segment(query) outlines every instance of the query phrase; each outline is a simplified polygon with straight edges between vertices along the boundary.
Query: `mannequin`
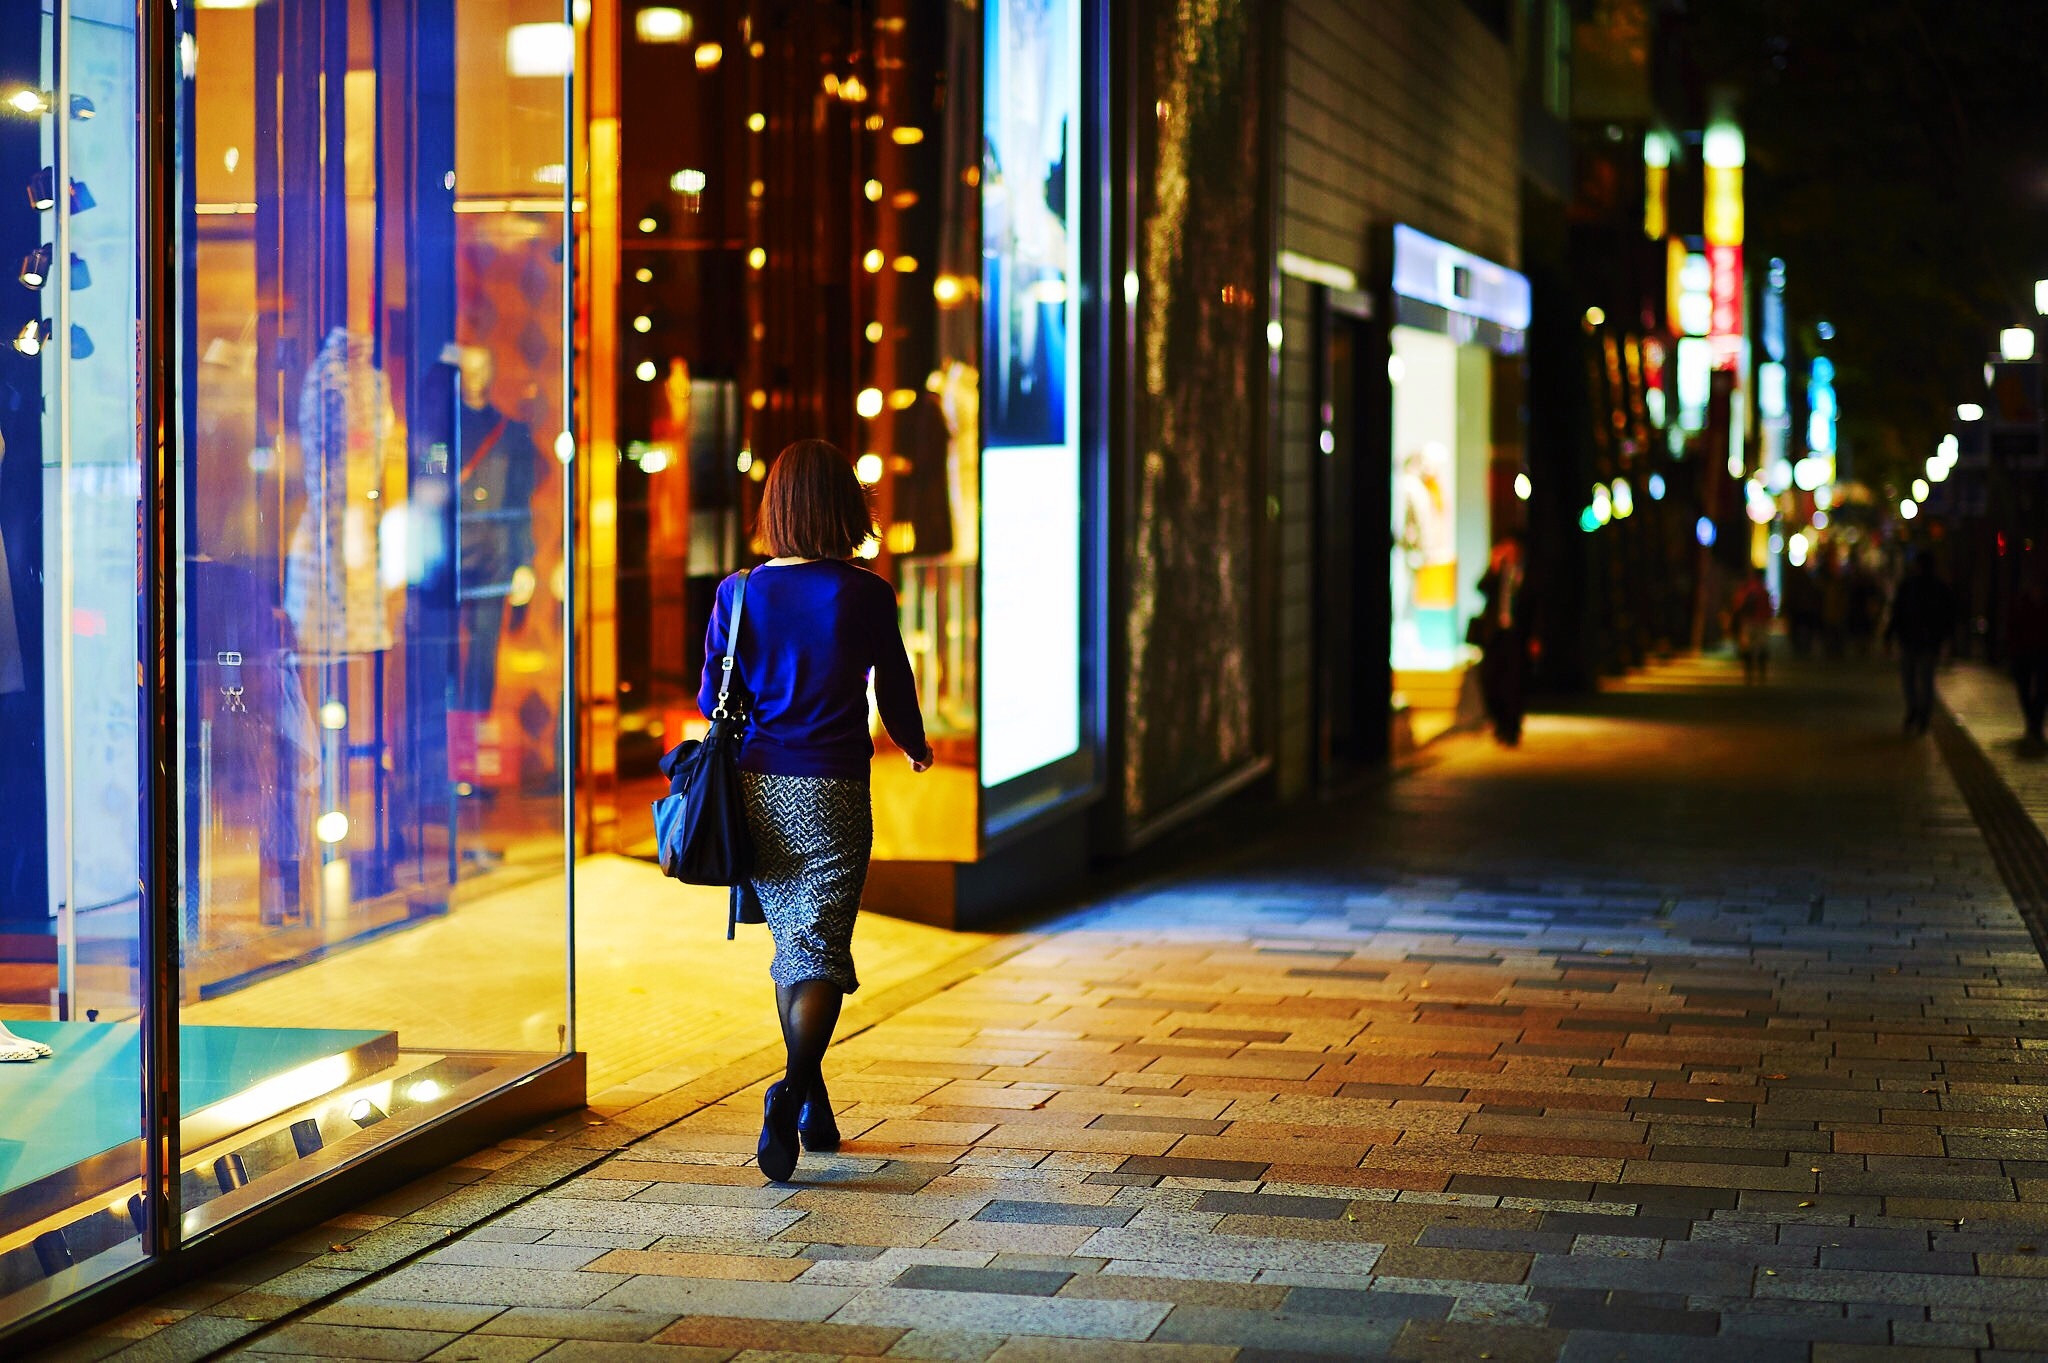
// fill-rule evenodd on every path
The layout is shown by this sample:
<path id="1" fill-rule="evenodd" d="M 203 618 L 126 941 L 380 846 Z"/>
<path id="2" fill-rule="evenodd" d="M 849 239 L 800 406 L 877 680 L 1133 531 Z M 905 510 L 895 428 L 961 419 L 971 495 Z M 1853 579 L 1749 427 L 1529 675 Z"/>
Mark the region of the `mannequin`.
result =
<path id="1" fill-rule="evenodd" d="M 53 1050 L 45 1044 L 17 1036 L 8 1029 L 4 1023 L 0 1023 L 0 1063 L 27 1062 L 52 1056 Z"/>
<path id="2" fill-rule="evenodd" d="M 936 393 L 948 432 L 947 481 L 952 527 L 950 552 L 954 562 L 973 563 L 978 557 L 980 510 L 979 456 L 981 435 L 980 422 L 979 371 L 959 360 L 947 360 L 927 387 Z"/>
<path id="3" fill-rule="evenodd" d="M 389 649 L 393 644 L 384 591 L 379 579 L 381 521 L 386 505 L 386 464 L 396 425 L 386 377 L 373 366 L 369 340 L 335 327 L 326 337 L 302 387 L 299 416 L 307 500 L 289 548 L 284 598 L 303 656 L 325 662 Z"/>
<path id="4" fill-rule="evenodd" d="M 464 646 L 458 685 L 458 707 L 464 711 L 489 712 L 494 700 L 499 642 L 510 606 L 515 629 L 535 591 L 531 503 L 538 477 L 539 454 L 528 425 L 504 415 L 490 401 L 496 366 L 490 351 L 476 345 L 462 348 L 459 363 L 462 410 L 458 413 L 460 472 L 458 500 L 460 630 Z"/>

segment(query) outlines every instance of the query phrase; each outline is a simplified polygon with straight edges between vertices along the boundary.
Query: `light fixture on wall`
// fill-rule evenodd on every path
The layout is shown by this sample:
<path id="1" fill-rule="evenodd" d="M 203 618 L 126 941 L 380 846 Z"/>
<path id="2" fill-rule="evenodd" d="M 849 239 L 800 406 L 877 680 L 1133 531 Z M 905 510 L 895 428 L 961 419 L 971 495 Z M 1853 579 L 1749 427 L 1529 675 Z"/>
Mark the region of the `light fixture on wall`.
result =
<path id="1" fill-rule="evenodd" d="M 70 114 L 73 119 L 79 121 L 88 121 L 96 116 L 96 108 L 92 100 L 82 95 L 71 95 L 70 100 Z"/>
<path id="2" fill-rule="evenodd" d="M 35 211 L 44 211 L 55 207 L 55 175 L 53 167 L 43 167 L 34 173 L 27 187 L 30 202 Z"/>
<path id="3" fill-rule="evenodd" d="M 686 11 L 674 7 L 657 6 L 640 9 L 636 14 L 634 21 L 635 35 L 639 42 L 654 44 L 680 44 L 689 38 L 694 28 L 692 16 Z"/>
<path id="4" fill-rule="evenodd" d="M 16 351 L 27 356 L 34 357 L 40 354 L 44 345 L 49 341 L 53 333 L 52 325 L 48 318 L 26 322 L 12 339 L 11 344 Z"/>
<path id="5" fill-rule="evenodd" d="M 44 244 L 24 258 L 17 277 L 23 286 L 32 290 L 40 290 L 48 282 L 54 253 L 51 245 Z"/>
<path id="6" fill-rule="evenodd" d="M 50 93 L 23 87 L 10 92 L 0 102 L 13 112 L 31 117 L 39 116 L 49 111 L 54 98 Z"/>
<path id="7" fill-rule="evenodd" d="M 506 63 L 508 74 L 518 77 L 562 78 L 572 74 L 575 66 L 575 37 L 571 26 L 557 21 L 516 24 L 508 28 L 506 40 Z"/>
<path id="8" fill-rule="evenodd" d="M 74 323 L 70 326 L 69 337 L 70 358 L 77 360 L 87 359 L 93 355 L 95 347 L 84 327 Z"/>

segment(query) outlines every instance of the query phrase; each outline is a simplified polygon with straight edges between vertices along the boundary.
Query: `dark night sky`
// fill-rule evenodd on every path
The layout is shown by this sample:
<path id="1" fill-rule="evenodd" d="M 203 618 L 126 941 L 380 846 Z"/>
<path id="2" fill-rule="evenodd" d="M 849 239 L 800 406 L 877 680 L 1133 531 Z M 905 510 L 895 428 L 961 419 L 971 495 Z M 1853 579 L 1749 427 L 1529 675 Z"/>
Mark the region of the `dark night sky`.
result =
<path id="1" fill-rule="evenodd" d="M 1692 0 L 1671 10 L 1683 83 L 1699 93 L 1719 83 L 1736 89 L 1748 140 L 1748 255 L 1757 262 L 1776 254 L 1788 261 L 1790 317 L 1811 354 L 1814 322 L 1826 318 L 1838 331 L 1823 349 L 1838 363 L 1844 439 L 1866 480 L 1881 480 L 1925 458 L 1952 417 L 1955 403 L 1982 397 L 1981 368 L 2002 326 L 2035 319 L 2031 283 L 2048 275 L 2048 4 L 2041 0 Z"/>

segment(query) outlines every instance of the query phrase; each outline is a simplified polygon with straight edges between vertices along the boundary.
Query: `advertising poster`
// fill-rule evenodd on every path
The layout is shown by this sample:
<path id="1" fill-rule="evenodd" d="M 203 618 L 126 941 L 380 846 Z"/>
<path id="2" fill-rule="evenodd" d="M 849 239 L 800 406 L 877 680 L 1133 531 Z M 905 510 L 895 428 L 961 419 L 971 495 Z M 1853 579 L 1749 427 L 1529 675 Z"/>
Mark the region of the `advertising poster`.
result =
<path id="1" fill-rule="evenodd" d="M 1079 105 L 1077 0 L 987 0 L 982 184 L 984 353 L 982 404 L 983 628 L 981 782 L 992 787 L 1075 753 L 1080 747 L 1081 529 L 1076 357 L 1071 343 L 1078 256 L 1075 218 Z"/>

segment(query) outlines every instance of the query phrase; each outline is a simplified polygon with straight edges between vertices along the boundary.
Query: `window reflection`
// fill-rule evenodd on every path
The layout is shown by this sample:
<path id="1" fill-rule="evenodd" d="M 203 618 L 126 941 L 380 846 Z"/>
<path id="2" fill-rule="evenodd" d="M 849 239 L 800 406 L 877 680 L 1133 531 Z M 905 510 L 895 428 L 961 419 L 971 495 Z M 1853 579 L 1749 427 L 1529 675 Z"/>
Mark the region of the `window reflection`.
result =
<path id="1" fill-rule="evenodd" d="M 0 320 L 0 530 L 0 850 L 0 1325 L 141 1257 L 141 993 L 145 964 L 138 889 L 137 535 L 142 473 L 138 457 L 135 32 L 112 11 L 68 13 L 58 44 L 57 20 L 40 5 L 0 6 L 0 260 L 8 264 Z"/>
<path id="2" fill-rule="evenodd" d="M 338 1164 L 422 1117 L 485 1093 L 567 1045 L 561 705 L 563 467 L 542 450 L 562 426 L 563 100 L 567 30 L 545 0 L 269 0 L 249 8 L 198 8 L 185 112 L 193 197 L 186 211 L 185 439 L 181 443 L 183 732 L 182 1074 L 183 1216 L 189 1235 Z"/>
<path id="3" fill-rule="evenodd" d="M 630 811 L 658 781 L 654 760 L 704 722 L 693 703 L 715 583 L 757 554 L 748 534 L 768 460 L 793 439 L 822 436 L 850 451 L 872 493 L 883 534 L 866 549 L 869 565 L 893 583 L 940 768 L 915 783 L 877 725 L 877 857 L 971 860 L 978 853 L 978 627 L 981 15 L 952 0 L 884 0 L 868 7 L 812 2 L 764 8 L 726 0 L 687 7 L 687 40 L 657 22 L 632 24 L 621 34 L 616 288 L 590 301 L 592 378 L 610 391 L 592 410 L 598 443 L 615 439 L 620 808 Z M 605 560 L 602 494 L 593 494 L 592 537 Z"/>

